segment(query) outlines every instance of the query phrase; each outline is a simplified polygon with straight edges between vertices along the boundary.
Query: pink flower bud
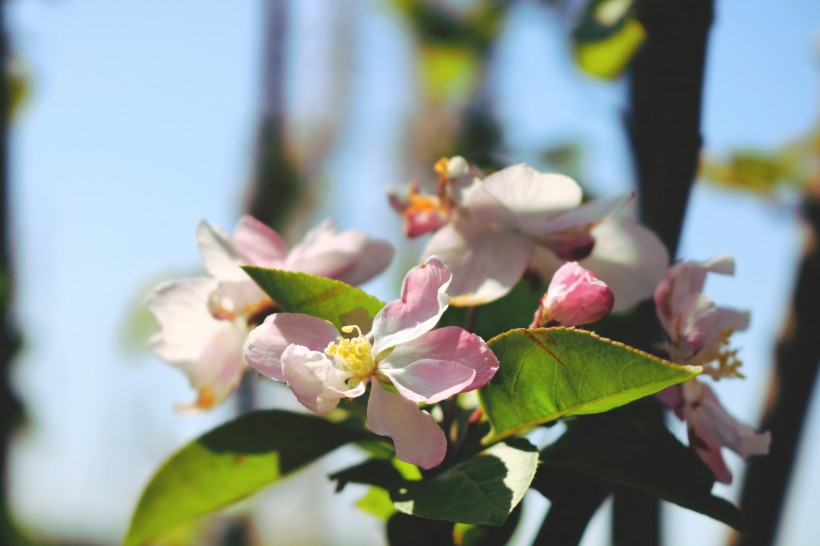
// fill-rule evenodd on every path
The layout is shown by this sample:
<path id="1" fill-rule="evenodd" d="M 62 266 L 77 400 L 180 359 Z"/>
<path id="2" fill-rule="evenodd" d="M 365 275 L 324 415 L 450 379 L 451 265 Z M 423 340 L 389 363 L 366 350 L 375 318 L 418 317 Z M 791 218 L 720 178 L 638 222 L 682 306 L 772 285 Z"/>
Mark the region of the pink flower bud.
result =
<path id="1" fill-rule="evenodd" d="M 535 316 L 533 326 L 537 327 L 553 325 L 574 326 L 592 323 L 601 319 L 611 311 L 614 303 L 614 296 L 610 288 L 591 272 L 583 268 L 576 262 L 568 262 L 558 269 L 551 280 L 547 293 L 542 297 L 540 306 Z"/>

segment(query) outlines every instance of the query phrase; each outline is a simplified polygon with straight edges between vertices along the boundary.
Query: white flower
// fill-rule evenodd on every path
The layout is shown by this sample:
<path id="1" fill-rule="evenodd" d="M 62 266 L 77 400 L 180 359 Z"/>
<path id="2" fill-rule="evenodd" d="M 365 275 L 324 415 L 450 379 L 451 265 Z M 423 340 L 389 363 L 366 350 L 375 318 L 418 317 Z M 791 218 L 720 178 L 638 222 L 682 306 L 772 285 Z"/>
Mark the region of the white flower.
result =
<path id="1" fill-rule="evenodd" d="M 577 183 L 564 175 L 541 173 L 524 164 L 514 165 L 482 178 L 479 171 L 454 164 L 452 173 L 448 165 L 442 171 L 436 196 L 425 196 L 412 187 L 408 200 L 401 202 L 393 198 L 393 206 L 403 214 L 406 226 L 416 234 L 435 231 L 422 256 L 438 255 L 455 275 L 450 290 L 453 305 L 472 306 L 490 302 L 503 296 L 519 281 L 528 267 L 548 280 L 565 261 L 577 261 L 611 287 L 615 296 L 614 311 L 626 310 L 643 298 L 651 295 L 651 290 L 663 276 L 668 262 L 668 255 L 663 245 L 652 232 L 632 221 L 608 216 L 633 199 L 631 195 L 582 204 L 582 192 Z"/>
<path id="2" fill-rule="evenodd" d="M 191 411 L 209 409 L 222 401 L 233 392 L 248 366 L 241 351 L 249 331 L 276 309 L 276 305 L 247 275 L 239 266 L 247 264 L 303 272 L 338 279 L 351 284 L 359 284 L 381 272 L 392 258 L 393 250 L 388 243 L 370 238 L 358 231 L 337 232 L 331 220 L 323 222 L 308 233 L 302 242 L 289 250 L 278 234 L 254 218 L 245 215 L 238 224 L 233 237 L 202 220 L 197 228 L 197 242 L 208 276 L 165 282 L 148 294 L 147 304 L 160 326 L 160 330 L 150 341 L 151 347 L 160 358 L 180 367 L 188 376 L 198 395 L 193 403 L 181 405 L 178 409 Z"/>

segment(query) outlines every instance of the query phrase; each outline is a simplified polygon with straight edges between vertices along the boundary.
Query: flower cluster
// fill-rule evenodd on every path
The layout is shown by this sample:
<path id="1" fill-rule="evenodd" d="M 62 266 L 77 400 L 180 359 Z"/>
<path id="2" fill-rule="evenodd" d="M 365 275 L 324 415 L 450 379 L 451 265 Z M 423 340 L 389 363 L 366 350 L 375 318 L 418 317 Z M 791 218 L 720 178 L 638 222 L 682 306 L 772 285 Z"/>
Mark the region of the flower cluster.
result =
<path id="1" fill-rule="evenodd" d="M 290 249 L 277 233 L 248 215 L 242 218 L 232 236 L 203 221 L 197 227 L 197 241 L 207 275 L 162 283 L 148 295 L 147 305 L 161 327 L 150 343 L 157 355 L 184 370 L 197 393 L 196 400 L 179 408 L 188 411 L 208 410 L 228 398 L 248 369 L 288 386 L 305 409 L 324 415 L 346 400 L 367 396 L 367 424 L 374 433 L 391 438 L 398 458 L 427 470 L 442 464 L 451 441 L 432 410 L 435 404 L 489 384 L 501 364 L 484 339 L 464 328 L 452 325 L 435 328 L 450 305 L 474 307 L 504 297 L 525 275 L 550 280 L 547 292 L 526 311 L 536 310 L 530 328 L 575 327 L 597 322 L 613 311 L 623 311 L 654 294 L 658 315 L 670 338 L 664 349 L 673 362 L 701 366 L 715 379 L 739 375 L 736 353 L 727 346 L 731 332 L 747 327 L 749 313 L 720 308 L 702 293 L 707 272 L 732 273 L 734 263 L 727 257 L 703 263 L 679 262 L 667 271 L 668 254 L 654 233 L 616 214 L 630 202 L 632 195 L 584 203 L 578 183 L 563 175 L 541 173 L 522 163 L 487 175 L 459 156 L 436 163 L 438 178 L 435 193 L 422 192 L 419 182 L 390 197 L 391 205 L 401 214 L 408 237 L 431 234 L 420 263 L 406 274 L 399 299 L 389 302 L 369 321 L 344 324 L 282 308 L 243 271 L 245 265 L 307 273 L 357 285 L 384 271 L 393 256 L 392 246 L 356 231 L 338 232 L 330 221 L 321 223 Z M 728 415 L 706 383 L 693 379 L 658 395 L 688 424 L 691 444 L 722 482 L 732 479 L 719 451 L 723 445 L 745 456 L 767 452 L 770 435 L 757 433 Z"/>

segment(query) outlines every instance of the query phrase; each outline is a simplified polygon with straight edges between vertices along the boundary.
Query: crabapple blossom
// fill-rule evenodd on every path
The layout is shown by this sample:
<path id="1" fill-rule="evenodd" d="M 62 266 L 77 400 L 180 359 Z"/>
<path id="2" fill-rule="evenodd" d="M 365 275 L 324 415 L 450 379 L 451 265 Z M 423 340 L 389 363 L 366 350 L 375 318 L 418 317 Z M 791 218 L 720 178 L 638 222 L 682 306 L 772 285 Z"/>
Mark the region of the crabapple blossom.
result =
<path id="1" fill-rule="evenodd" d="M 187 374 L 191 384 L 197 390 L 197 400 L 177 407 L 184 412 L 209 409 L 222 401 L 233 392 L 248 367 L 241 349 L 250 329 L 261 323 L 264 317 L 277 310 L 276 305 L 239 266 L 246 264 L 304 272 L 339 279 L 352 284 L 361 283 L 381 272 L 392 258 L 392 248 L 388 243 L 372 239 L 357 231 L 338 232 L 331 221 L 323 222 L 310 231 L 300 243 L 290 249 L 275 231 L 250 216 L 242 216 L 232 237 L 203 220 L 197 227 L 197 243 L 208 275 L 165 282 L 150 292 L 147 298 L 147 306 L 159 324 L 160 330 L 150 341 L 150 346 L 159 357 L 179 367 Z"/>
<path id="2" fill-rule="evenodd" d="M 245 355 L 251 366 L 265 376 L 287 383 L 299 401 L 310 410 L 321 415 L 333 409 L 341 399 L 362 396 L 370 385 L 367 415 L 368 424 L 375 433 L 393 438 L 398 458 L 429 469 L 441 463 L 446 453 L 446 436 L 432 416 L 419 408 L 419 403 L 433 404 L 461 392 L 471 391 L 485 385 L 498 369 L 498 360 L 480 337 L 454 325 L 432 330 L 448 306 L 447 288 L 452 279 L 451 271 L 436 257 L 430 257 L 423 264 L 412 269 L 405 277 L 400 298 L 389 303 L 374 317 L 371 333 L 364 335 L 358 326 L 344 326 L 342 336 L 330 322 L 309 315 L 285 313 L 271 315 L 249 335 L 245 347 Z"/>
<path id="3" fill-rule="evenodd" d="M 559 268 L 554 275 L 535 315 L 533 327 L 556 325 L 567 326 L 577 326 L 596 322 L 606 316 L 613 308 L 614 298 L 611 289 L 591 272 L 582 267 L 576 262 L 568 262 Z"/>
<path id="4" fill-rule="evenodd" d="M 600 277 L 615 294 L 614 310 L 626 310 L 643 298 L 651 295 L 647 288 L 657 285 L 666 270 L 668 255 L 664 246 L 652 232 L 630 220 L 609 216 L 633 199 L 631 195 L 582 204 L 582 191 L 575 181 L 563 175 L 542 173 L 525 164 L 515 165 L 485 176 L 459 157 L 436 164 L 440 177 L 435 196 L 420 194 L 417 185 L 412 185 L 406 198 L 391 197 L 391 204 L 403 216 L 406 234 L 413 236 L 435 231 L 424 251 L 424 256 L 438 255 L 455 275 L 450 290 L 453 305 L 472 306 L 490 302 L 503 296 L 521 279 L 528 268 L 549 279 L 565 261 L 577 261 Z"/>
<path id="5" fill-rule="evenodd" d="M 703 366 L 705 372 L 715 378 L 738 376 L 739 361 L 736 357 L 736 352 L 727 348 L 732 332 L 748 328 L 749 312 L 717 307 L 713 301 L 702 293 L 707 273 L 734 274 L 734 261 L 729 255 L 702 262 L 678 262 L 671 267 L 654 293 L 657 314 L 669 337 L 669 343 L 663 346 L 671 360 L 679 363 Z M 752 455 L 767 454 L 771 438 L 770 432 L 759 434 L 750 426 L 739 422 L 726 411 L 709 385 L 696 378 L 667 389 L 658 394 L 658 398 L 673 410 L 678 418 L 686 422 L 691 446 L 712 471 L 717 481 L 731 484 L 732 476 L 721 454 L 721 447 L 727 447 L 745 459 Z"/>

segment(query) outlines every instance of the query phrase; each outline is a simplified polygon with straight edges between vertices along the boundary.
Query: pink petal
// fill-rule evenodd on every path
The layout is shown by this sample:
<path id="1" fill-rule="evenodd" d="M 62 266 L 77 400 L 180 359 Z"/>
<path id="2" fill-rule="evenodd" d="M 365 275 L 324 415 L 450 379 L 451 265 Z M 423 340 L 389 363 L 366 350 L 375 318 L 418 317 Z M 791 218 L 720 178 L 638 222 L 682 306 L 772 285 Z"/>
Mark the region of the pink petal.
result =
<path id="1" fill-rule="evenodd" d="M 387 362 L 384 367 L 380 367 L 380 371 L 389 378 L 400 394 L 406 399 L 416 403 L 435 403 L 450 397 L 463 391 L 473 381 L 476 371 L 453 361 L 424 358 L 408 363 L 404 366 L 393 368 Z"/>
<path id="2" fill-rule="evenodd" d="M 654 289 L 666 273 L 669 259 L 667 250 L 654 233 L 637 223 L 624 218 L 608 217 L 590 230 L 596 241 L 592 254 L 587 258 L 578 262 L 585 268 L 593 272 L 612 289 L 615 298 L 613 311 L 618 312 L 627 310 L 643 299 L 651 296 Z"/>
<path id="3" fill-rule="evenodd" d="M 708 466 L 719 483 L 728 484 L 732 483 L 732 474 L 727 465 L 722 455 L 720 445 L 707 429 L 701 426 L 697 420 L 688 420 L 687 428 L 690 446 L 704 463 Z"/>
<path id="4" fill-rule="evenodd" d="M 198 224 L 196 233 L 199 250 L 207 272 L 214 277 L 220 280 L 240 280 L 247 279 L 247 275 L 239 267 L 243 260 L 239 256 L 234 247 L 232 242 L 227 234 L 219 228 L 211 225 L 203 220 Z"/>
<path id="5" fill-rule="evenodd" d="M 720 445 L 730 449 L 745 459 L 752 455 L 764 455 L 768 453 L 772 434 L 768 432 L 761 434 L 757 433 L 754 428 L 738 421 L 727 412 L 720 402 L 712 389 L 706 384 L 692 379 L 682 385 L 684 397 L 690 409 L 687 414 L 688 421 L 697 430 L 699 435 L 713 437 Z"/>
<path id="6" fill-rule="evenodd" d="M 349 258 L 349 263 L 345 271 L 332 277 L 348 284 L 356 286 L 368 281 L 384 271 L 391 261 L 394 254 L 394 247 L 388 242 L 371 238 L 357 231 L 349 231 L 341 234 L 339 243 L 340 247 L 347 250 Z"/>
<path id="7" fill-rule="evenodd" d="M 208 298 L 217 285 L 217 280 L 206 277 L 200 277 L 162 283 L 151 291 L 146 298 L 146 305 L 158 323 L 161 330 L 149 342 L 152 349 L 163 360 L 180 363 L 198 360 L 204 349 L 218 331 L 225 327 L 225 322 L 215 319 L 208 310 Z"/>
<path id="8" fill-rule="evenodd" d="M 655 397 L 670 409 L 671 409 L 678 419 L 682 421 L 685 420 L 684 409 L 684 403 L 680 385 L 673 385 L 655 394 Z"/>
<path id="9" fill-rule="evenodd" d="M 326 220 L 310 231 L 300 243 L 292 248 L 285 262 L 286 269 L 342 280 L 350 284 L 359 284 L 368 280 L 385 269 L 392 258 L 393 252 L 392 246 L 386 242 L 370 238 L 358 231 L 348 231 L 337 233 L 334 222 Z"/>
<path id="10" fill-rule="evenodd" d="M 244 346 L 245 357 L 250 365 L 258 372 L 279 381 L 285 381 L 281 361 L 284 351 L 292 344 L 299 345 L 314 351 L 322 351 L 332 342 L 336 340 L 338 332 L 332 324 L 322 319 L 303 314 L 277 313 L 267 317 L 263 324 L 251 331 Z"/>
<path id="11" fill-rule="evenodd" d="M 446 291 L 452 277 L 446 266 L 436 257 L 430 257 L 420 266 L 412 268 L 405 277 L 401 291 L 402 299 L 389 302 L 374 318 L 372 331 L 374 338 L 374 356 L 386 349 L 411 340 L 430 330 L 436 324 L 448 305 L 449 300 Z"/>
<path id="12" fill-rule="evenodd" d="M 750 318 L 750 313 L 744 311 L 722 308 L 718 308 L 710 298 L 700 293 L 693 293 L 679 301 L 671 324 L 678 329 L 669 332 L 671 344 L 679 350 L 681 358 L 691 359 L 703 351 L 705 360 L 691 363 L 704 363 L 716 358 L 726 333 L 748 328 Z"/>
<path id="13" fill-rule="evenodd" d="M 287 253 L 287 246 L 283 239 L 272 229 L 252 216 L 244 215 L 240 220 L 234 233 L 233 242 L 238 254 L 249 264 L 271 268 L 281 268 L 283 262 Z"/>
<path id="14" fill-rule="evenodd" d="M 298 345 L 290 345 L 282 354 L 282 370 L 285 380 L 300 402 L 307 408 L 317 414 L 324 414 L 336 407 L 339 401 L 344 395 L 339 393 L 347 389 L 344 380 L 348 377 L 342 372 L 334 367 L 332 362 L 324 353 L 310 350 L 306 347 Z"/>
<path id="15" fill-rule="evenodd" d="M 612 309 L 614 297 L 610 288 L 592 273 L 580 266 L 575 262 L 569 262 L 561 267 L 554 275 L 547 291 L 541 302 L 536 318 L 536 326 L 544 326 L 554 322 L 564 326 L 576 326 L 596 322 L 608 314 Z"/>
<path id="16" fill-rule="evenodd" d="M 449 221 L 449 211 L 437 196 L 422 194 L 419 190 L 419 182 L 414 182 L 408 188 L 388 193 L 389 202 L 392 208 L 402 216 L 404 232 L 407 237 L 414 238 L 437 230 Z"/>
<path id="17" fill-rule="evenodd" d="M 430 414 L 419 409 L 417 404 L 409 401 L 397 394 L 385 390 L 378 382 L 374 382 L 371 388 L 367 414 L 368 424 L 374 433 L 392 438 L 399 459 L 416 465 L 424 469 L 433 468 L 442 462 L 446 453 L 447 443 L 444 433 Z"/>
<path id="18" fill-rule="evenodd" d="M 708 271 L 728 275 L 734 274 L 734 259 L 730 256 L 722 256 L 704 262 L 682 261 L 677 262 L 670 267 L 653 293 L 658 315 L 668 332 L 673 326 L 675 316 L 680 315 L 680 304 L 693 294 L 702 293 Z"/>
<path id="19" fill-rule="evenodd" d="M 466 220 L 460 219 L 438 231 L 429 242 L 424 252 L 424 257 L 436 255 L 452 270 L 453 280 L 448 290 L 451 296 L 451 304 L 457 306 L 475 306 L 493 301 L 506 295 L 521 278 L 535 246 L 530 239 L 513 231 L 493 229 Z"/>
<path id="20" fill-rule="evenodd" d="M 428 332 L 413 340 L 395 347 L 393 351 L 380 362 L 380 367 L 391 368 L 383 372 L 393 379 L 398 375 L 415 374 L 417 369 L 412 365 L 417 361 L 432 362 L 451 362 L 475 372 L 471 381 L 451 394 L 470 391 L 482 387 L 494 376 L 500 364 L 494 354 L 480 337 L 456 326 L 448 326 Z M 439 385 L 438 389 L 442 391 L 461 383 L 457 378 L 443 373 L 437 378 L 434 369 L 429 369 L 431 388 L 428 392 L 435 392 L 435 383 Z M 424 374 L 429 373 L 425 365 Z M 396 386 L 401 391 L 402 387 Z"/>

